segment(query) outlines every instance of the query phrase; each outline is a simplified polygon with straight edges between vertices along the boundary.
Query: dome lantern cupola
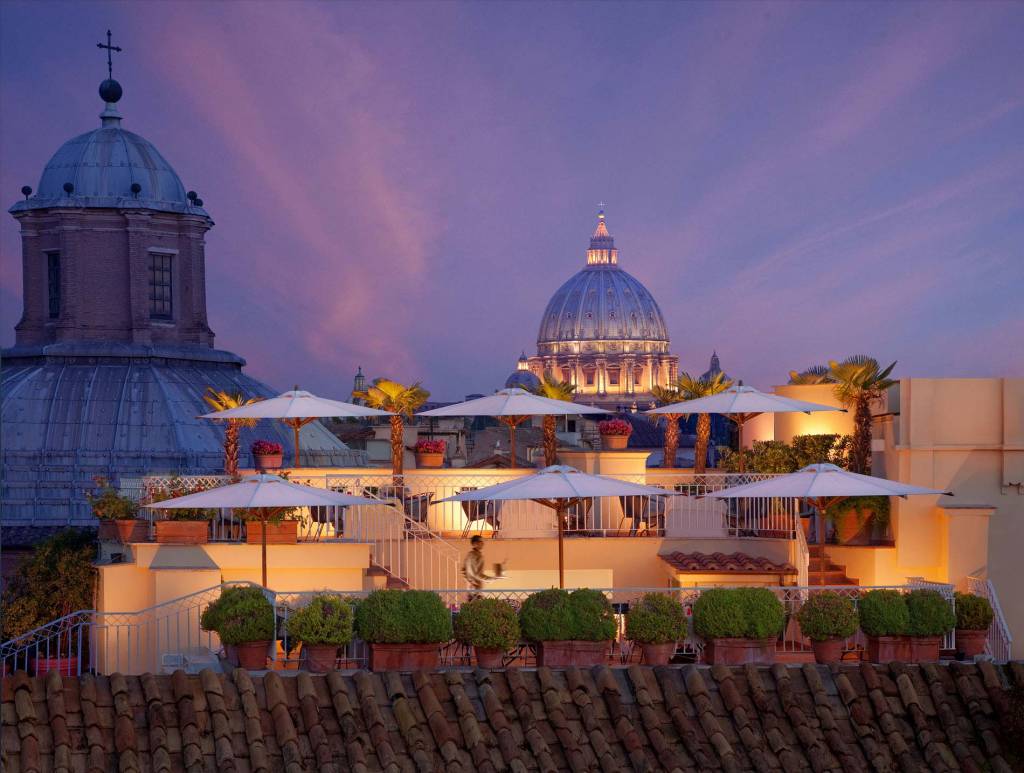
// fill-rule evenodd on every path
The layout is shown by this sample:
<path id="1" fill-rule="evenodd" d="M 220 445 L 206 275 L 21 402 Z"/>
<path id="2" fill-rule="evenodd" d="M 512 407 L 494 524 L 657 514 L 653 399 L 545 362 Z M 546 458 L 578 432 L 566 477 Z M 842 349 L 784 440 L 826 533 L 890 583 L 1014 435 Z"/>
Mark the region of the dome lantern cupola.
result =
<path id="1" fill-rule="evenodd" d="M 587 252 L 587 266 L 610 265 L 618 265 L 618 252 L 615 247 L 614 240 L 607 228 L 604 209 L 598 211 L 598 222 L 590 241 L 590 247 Z"/>

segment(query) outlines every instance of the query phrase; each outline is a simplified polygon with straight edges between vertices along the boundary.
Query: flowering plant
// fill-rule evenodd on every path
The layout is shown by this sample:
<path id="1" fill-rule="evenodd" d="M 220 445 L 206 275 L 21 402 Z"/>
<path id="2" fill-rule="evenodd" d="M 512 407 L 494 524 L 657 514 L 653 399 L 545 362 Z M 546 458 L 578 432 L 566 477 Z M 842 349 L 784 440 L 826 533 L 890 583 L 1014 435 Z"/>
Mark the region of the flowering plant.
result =
<path id="1" fill-rule="evenodd" d="M 445 452 L 446 444 L 444 440 L 418 440 L 415 445 L 414 450 L 418 453 L 429 453 L 433 454 Z"/>
<path id="2" fill-rule="evenodd" d="M 152 480 L 146 483 L 145 494 L 141 504 L 145 505 L 160 502 L 208 490 L 215 487 L 206 481 L 198 480 L 188 480 L 175 476 L 166 481 Z M 165 520 L 180 521 L 204 521 L 213 519 L 216 514 L 216 509 L 196 508 L 176 508 L 164 510 L 160 517 Z"/>
<path id="3" fill-rule="evenodd" d="M 609 420 L 601 421 L 597 424 L 600 435 L 621 436 L 629 436 L 633 432 L 632 426 L 629 422 L 621 419 L 613 419 Z"/>
<path id="4" fill-rule="evenodd" d="M 261 439 L 255 441 L 250 448 L 251 453 L 257 456 L 282 454 L 283 450 L 283 446 L 279 443 Z"/>
<path id="5" fill-rule="evenodd" d="M 84 494 L 92 507 L 94 515 L 101 520 L 128 520 L 136 518 L 139 507 L 137 503 L 129 497 L 121 494 L 110 482 L 106 477 L 97 476 L 93 479 L 97 488 L 96 492 L 89 491 Z"/>

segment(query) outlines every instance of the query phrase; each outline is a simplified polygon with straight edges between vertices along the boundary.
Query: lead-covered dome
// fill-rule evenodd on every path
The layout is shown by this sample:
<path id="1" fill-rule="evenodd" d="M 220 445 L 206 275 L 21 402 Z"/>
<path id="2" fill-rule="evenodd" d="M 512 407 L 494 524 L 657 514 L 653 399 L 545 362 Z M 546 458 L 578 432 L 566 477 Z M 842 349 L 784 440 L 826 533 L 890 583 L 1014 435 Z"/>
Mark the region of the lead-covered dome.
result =
<path id="1" fill-rule="evenodd" d="M 555 293 L 545 309 L 538 335 L 538 352 L 543 353 L 552 344 L 576 341 L 631 341 L 659 344 L 655 349 L 667 351 L 669 336 L 661 310 L 654 298 L 643 284 L 618 266 L 618 254 L 601 212 L 587 255 L 587 266 L 564 283 Z"/>

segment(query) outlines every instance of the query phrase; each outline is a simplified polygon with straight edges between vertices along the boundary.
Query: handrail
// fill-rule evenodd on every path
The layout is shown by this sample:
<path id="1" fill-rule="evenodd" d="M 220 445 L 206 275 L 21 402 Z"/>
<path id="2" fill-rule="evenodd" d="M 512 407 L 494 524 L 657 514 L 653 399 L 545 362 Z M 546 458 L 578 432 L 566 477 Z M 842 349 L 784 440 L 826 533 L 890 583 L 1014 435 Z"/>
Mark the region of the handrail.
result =
<path id="1" fill-rule="evenodd" d="M 992 607 L 994 613 L 986 641 L 986 653 L 998 662 L 1007 662 L 1011 659 L 1013 637 L 998 599 L 995 587 L 991 580 L 970 574 L 967 578 L 967 588 L 969 592 L 987 599 Z"/>
<path id="2" fill-rule="evenodd" d="M 803 586 L 809 586 L 809 565 L 810 561 L 809 548 L 802 525 L 798 519 L 795 530 L 795 564 L 797 569 L 798 585 Z"/>

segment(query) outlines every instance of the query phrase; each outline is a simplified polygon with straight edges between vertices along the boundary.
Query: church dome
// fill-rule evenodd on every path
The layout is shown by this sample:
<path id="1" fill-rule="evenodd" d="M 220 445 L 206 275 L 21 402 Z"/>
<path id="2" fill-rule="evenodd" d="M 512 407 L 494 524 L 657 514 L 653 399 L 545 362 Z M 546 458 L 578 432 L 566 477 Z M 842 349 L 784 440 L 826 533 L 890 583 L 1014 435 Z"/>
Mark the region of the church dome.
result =
<path id="1" fill-rule="evenodd" d="M 539 353 L 544 353 L 548 345 L 574 341 L 597 341 L 655 342 L 665 346 L 657 348 L 667 350 L 669 338 L 663 315 L 655 299 L 643 284 L 618 266 L 618 254 L 601 212 L 587 255 L 587 266 L 564 283 L 555 293 L 545 309 L 538 335 Z"/>
<path id="2" fill-rule="evenodd" d="M 540 386 L 540 379 L 533 373 L 529 369 L 529 361 L 524 351 L 517 362 L 517 368 L 509 376 L 505 381 L 504 388 L 518 388 L 533 392 Z"/>

